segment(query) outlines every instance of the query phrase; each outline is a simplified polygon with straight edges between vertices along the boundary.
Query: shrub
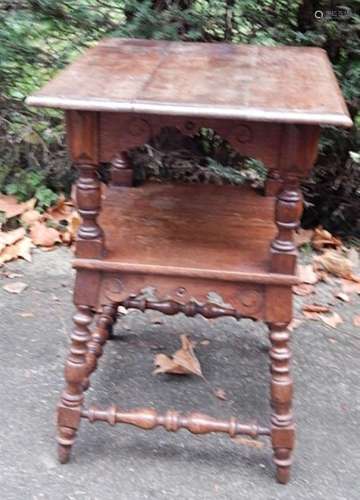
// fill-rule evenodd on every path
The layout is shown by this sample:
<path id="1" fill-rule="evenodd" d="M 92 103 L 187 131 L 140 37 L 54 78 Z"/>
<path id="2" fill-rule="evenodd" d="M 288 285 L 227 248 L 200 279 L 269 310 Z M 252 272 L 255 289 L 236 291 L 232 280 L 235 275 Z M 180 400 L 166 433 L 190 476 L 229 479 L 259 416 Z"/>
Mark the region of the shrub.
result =
<path id="1" fill-rule="evenodd" d="M 359 110 L 360 75 L 359 43 L 360 17 L 356 12 L 356 1 L 342 2 L 343 9 L 348 8 L 348 15 L 341 17 L 327 16 L 326 12 L 334 8 L 333 1 L 296 0 L 290 3 L 284 0 L 176 0 L 80 0 L 76 2 L 45 0 L 22 0 L 10 1 L 0 0 L 0 84 L 3 90 L 0 100 L 0 128 L 2 155 L 0 162 L 0 189 L 4 191 L 6 184 L 13 183 L 20 169 L 43 170 L 42 184 L 52 189 L 67 190 L 71 180 L 70 163 L 65 154 L 61 114 L 55 111 L 27 109 L 23 104 L 24 97 L 39 86 L 72 59 L 86 46 L 107 35 L 176 40 L 221 41 L 272 45 L 283 44 L 320 46 L 326 49 L 332 62 L 356 125 L 350 132 L 327 128 L 323 135 L 318 162 L 311 180 L 303 188 L 310 206 L 305 215 L 306 224 L 323 224 L 338 232 L 355 232 L 359 236 L 359 227 L 349 223 L 350 214 L 360 215 L 360 203 L 357 182 L 358 165 L 352 159 L 359 150 L 360 139 L 359 134 L 360 117 Z M 326 14 L 321 20 L 316 19 L 315 10 Z"/>

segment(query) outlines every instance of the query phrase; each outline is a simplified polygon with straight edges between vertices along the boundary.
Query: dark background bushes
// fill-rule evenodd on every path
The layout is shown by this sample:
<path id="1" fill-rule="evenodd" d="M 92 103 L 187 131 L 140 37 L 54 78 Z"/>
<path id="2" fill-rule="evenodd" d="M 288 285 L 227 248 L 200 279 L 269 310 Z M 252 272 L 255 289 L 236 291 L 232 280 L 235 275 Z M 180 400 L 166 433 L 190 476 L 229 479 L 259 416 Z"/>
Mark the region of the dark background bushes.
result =
<path id="1" fill-rule="evenodd" d="M 306 226 L 320 224 L 339 234 L 360 237 L 360 182 L 359 131 L 360 53 L 359 38 L 360 26 L 359 5 L 357 1 L 340 3 L 349 10 L 347 16 L 326 15 L 328 11 L 340 11 L 336 3 L 328 1 L 210 0 L 144 0 L 79 0 L 75 2 L 68 0 L 24 0 L 8 1 L 0 0 L 0 148 L 0 191 L 14 194 L 23 199 L 35 195 L 41 208 L 53 202 L 60 191 L 68 191 L 73 175 L 65 149 L 61 113 L 53 110 L 38 110 L 26 108 L 24 98 L 75 57 L 81 50 L 107 35 L 190 41 L 222 41 L 273 45 L 282 44 L 319 46 L 326 49 L 340 83 L 355 124 L 353 130 L 345 131 L 329 128 L 324 131 L 318 161 L 312 177 L 304 186 L 306 209 L 303 222 Z M 240 182 L 247 177 L 241 170 L 245 169 L 260 172 L 256 163 L 238 158 L 220 140 L 205 132 L 186 149 L 183 143 L 175 152 L 176 158 L 188 162 L 187 169 L 197 168 L 196 163 L 204 165 L 228 182 Z M 158 144 L 154 144 L 148 149 L 143 150 L 135 160 L 145 165 L 154 163 L 154 152 L 159 151 Z M 164 162 L 169 162 L 170 151 L 162 151 L 156 160 L 161 165 L 157 172 L 164 172 Z M 322 20 L 315 19 L 314 13 L 320 9 L 325 15 Z"/>

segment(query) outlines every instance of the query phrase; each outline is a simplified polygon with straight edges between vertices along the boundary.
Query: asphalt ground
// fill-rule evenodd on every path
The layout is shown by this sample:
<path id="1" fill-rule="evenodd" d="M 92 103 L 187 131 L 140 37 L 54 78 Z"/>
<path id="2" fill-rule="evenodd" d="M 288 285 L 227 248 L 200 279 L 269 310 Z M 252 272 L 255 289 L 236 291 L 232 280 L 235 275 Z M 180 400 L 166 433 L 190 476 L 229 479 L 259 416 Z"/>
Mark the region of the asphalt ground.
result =
<path id="1" fill-rule="evenodd" d="M 360 500 L 360 443 L 359 434 L 360 412 L 359 365 L 360 334 L 351 323 L 352 316 L 359 313 L 359 297 L 348 304 L 335 304 L 334 310 L 340 310 L 345 323 L 337 331 L 318 321 L 304 321 L 293 333 L 293 366 L 295 385 L 295 412 L 297 424 L 297 443 L 291 481 L 287 486 L 276 484 L 269 442 L 265 437 L 262 448 L 253 448 L 220 435 L 194 436 L 186 431 L 168 433 L 162 429 L 147 432 L 127 426 L 82 422 L 70 464 L 58 465 L 56 458 L 54 409 L 63 384 L 62 376 L 73 312 L 71 291 L 74 277 L 70 264 L 71 256 L 68 250 L 62 248 L 48 253 L 37 251 L 31 264 L 20 261 L 9 264 L 5 270 L 22 274 L 12 279 L 1 274 L 0 287 L 1 347 L 0 380 L 1 421 L 0 430 L 0 500 L 42 499 L 61 500 L 217 499 L 276 500 Z M 86 397 L 87 403 L 96 402 L 103 407 L 113 402 L 124 408 L 154 406 L 160 410 L 175 408 L 186 411 L 196 409 L 218 417 L 237 416 L 245 421 L 257 420 L 265 425 L 269 414 L 268 393 L 268 343 L 266 329 L 262 324 L 245 320 L 238 322 L 230 318 L 207 321 L 200 317 L 190 319 L 181 314 L 169 318 L 153 312 L 131 311 L 116 325 L 116 340 L 109 342 Z M 198 342 L 196 352 L 210 387 L 225 391 L 227 401 L 216 399 L 207 384 L 198 377 L 152 376 L 154 356 L 160 352 L 172 353 L 179 347 L 182 332 Z M 20 295 L 11 294 L 3 289 L 3 284 L 24 281 L 28 286 Z M 319 285 L 317 294 L 325 300 L 334 292 L 329 285 Z"/>

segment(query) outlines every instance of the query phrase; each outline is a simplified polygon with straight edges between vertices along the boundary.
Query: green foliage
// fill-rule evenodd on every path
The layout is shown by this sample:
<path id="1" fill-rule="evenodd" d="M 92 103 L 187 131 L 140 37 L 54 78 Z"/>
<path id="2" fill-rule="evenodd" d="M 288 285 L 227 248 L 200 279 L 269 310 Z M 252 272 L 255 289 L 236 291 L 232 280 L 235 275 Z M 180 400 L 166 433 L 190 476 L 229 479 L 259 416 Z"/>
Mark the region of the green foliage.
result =
<path id="1" fill-rule="evenodd" d="M 13 195 L 20 201 L 25 201 L 31 198 L 36 198 L 37 202 L 37 208 L 44 209 L 48 208 L 57 201 L 58 195 L 53 191 L 44 185 L 45 177 L 42 172 L 23 170 L 14 175 L 12 182 L 6 185 L 5 190 L 6 194 Z"/>
<path id="2" fill-rule="evenodd" d="M 356 126 L 349 132 L 328 128 L 323 135 L 318 163 L 310 183 L 306 186 L 305 195 L 312 205 L 307 213 L 307 223 L 324 223 L 336 229 L 344 228 L 350 209 L 360 215 L 358 189 L 351 189 L 346 185 L 351 183 L 350 174 L 357 179 L 350 165 L 357 165 L 349 156 L 349 151 L 358 154 L 360 143 L 360 50 L 359 41 L 360 19 L 357 0 L 340 2 L 349 11 L 347 16 L 328 15 L 329 11 L 338 9 L 331 0 L 296 0 L 292 2 L 281 0 L 80 0 L 73 2 L 67 0 L 0 0 L 0 86 L 2 90 L 0 98 L 0 191 L 5 185 L 17 183 L 19 171 L 41 172 L 42 185 L 56 191 L 68 189 L 73 176 L 65 151 L 61 114 L 53 111 L 30 110 L 24 106 L 23 99 L 69 62 L 85 47 L 108 35 L 191 41 L 221 41 L 273 45 L 283 44 L 320 46 L 327 50 L 341 85 Z M 210 134 L 201 138 L 204 154 L 210 158 L 209 165 L 227 165 L 234 168 L 233 153 Z M 338 190 L 334 196 L 333 187 L 340 177 L 348 198 L 337 199 Z M 317 10 L 323 12 L 323 19 L 317 19 L 314 14 Z M 332 182 L 324 182 L 324 171 Z M 342 177 L 343 170 L 347 172 L 347 178 Z"/>

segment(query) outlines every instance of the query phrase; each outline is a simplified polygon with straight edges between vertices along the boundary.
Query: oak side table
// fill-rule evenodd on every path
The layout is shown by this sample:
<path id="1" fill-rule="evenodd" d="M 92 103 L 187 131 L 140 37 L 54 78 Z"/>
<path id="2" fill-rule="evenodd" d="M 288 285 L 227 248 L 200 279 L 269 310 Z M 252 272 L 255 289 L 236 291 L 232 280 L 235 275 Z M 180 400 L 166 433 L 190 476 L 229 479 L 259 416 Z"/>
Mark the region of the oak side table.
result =
<path id="1" fill-rule="evenodd" d="M 58 445 L 60 462 L 67 463 L 81 419 L 130 424 L 147 430 L 160 426 L 171 432 L 184 428 L 195 434 L 217 432 L 255 436 L 270 435 L 278 482 L 288 482 L 294 441 L 292 402 L 293 387 L 289 365 L 291 356 L 287 326 L 292 318 L 292 287 L 296 282 L 296 251 L 292 234 L 299 224 L 303 204 L 298 181 L 308 175 L 316 157 L 321 125 L 350 127 L 352 123 L 325 52 L 317 48 L 271 47 L 115 39 L 105 40 L 89 50 L 38 92 L 26 99 L 29 105 L 64 109 L 70 154 L 80 173 L 77 185 L 77 204 L 82 220 L 76 244 L 74 301 L 77 309 L 65 371 L 66 384 L 58 408 Z M 196 411 L 186 415 L 174 410 L 161 414 L 153 408 L 124 409 L 114 406 L 104 409 L 84 406 L 84 393 L 111 331 L 120 304 L 127 308 L 152 309 L 168 314 L 184 313 L 189 316 L 200 314 L 207 318 L 223 316 L 245 317 L 265 321 L 270 330 L 271 400 L 272 413 L 268 426 L 246 424 L 235 418 L 219 420 Z M 203 185 L 145 184 L 133 188 L 133 172 L 126 151 L 147 142 L 165 126 L 175 127 L 185 134 L 194 135 L 202 127 L 214 129 L 240 153 L 263 161 L 268 170 L 265 192 L 261 194 L 247 187 Z M 106 198 L 102 203 L 97 168 L 100 163 L 111 163 L 111 181 Z M 139 299 L 142 289 L 153 286 L 155 300 Z M 211 301 L 215 291 L 222 301 Z"/>

